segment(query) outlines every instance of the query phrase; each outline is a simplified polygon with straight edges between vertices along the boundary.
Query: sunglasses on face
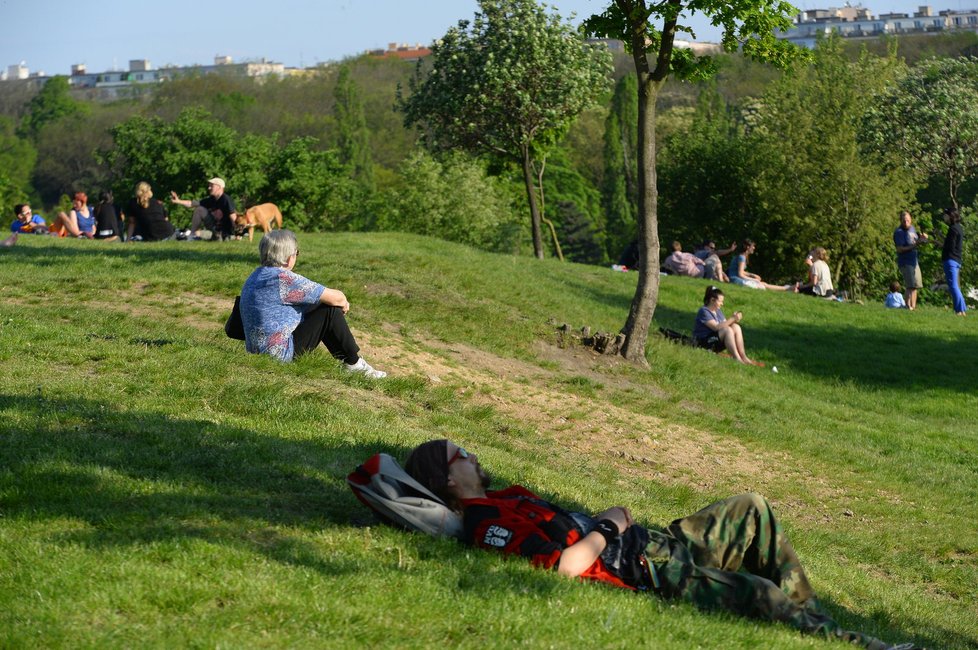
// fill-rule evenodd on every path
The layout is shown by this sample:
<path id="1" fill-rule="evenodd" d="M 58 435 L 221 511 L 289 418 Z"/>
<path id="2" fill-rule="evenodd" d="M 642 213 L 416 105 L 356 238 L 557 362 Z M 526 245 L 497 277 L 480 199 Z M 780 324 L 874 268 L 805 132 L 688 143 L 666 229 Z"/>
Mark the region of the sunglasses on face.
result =
<path id="1" fill-rule="evenodd" d="M 458 447 L 456 451 L 453 456 L 449 459 L 448 464 L 449 467 L 456 461 L 460 459 L 467 459 L 469 456 L 469 454 L 464 448 Z"/>

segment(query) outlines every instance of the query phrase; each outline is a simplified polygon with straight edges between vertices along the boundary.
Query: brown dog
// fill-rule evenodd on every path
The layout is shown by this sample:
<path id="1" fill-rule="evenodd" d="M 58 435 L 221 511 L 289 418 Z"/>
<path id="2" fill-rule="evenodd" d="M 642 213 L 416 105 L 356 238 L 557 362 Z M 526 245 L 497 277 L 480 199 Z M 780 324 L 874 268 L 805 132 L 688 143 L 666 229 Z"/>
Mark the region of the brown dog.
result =
<path id="1" fill-rule="evenodd" d="M 278 229 L 282 228 L 283 219 L 279 209 L 274 203 L 264 203 L 252 207 L 246 210 L 244 214 L 239 216 L 235 224 L 236 235 L 243 235 L 246 228 L 247 229 L 249 242 L 253 240 L 253 233 L 256 226 L 261 226 L 264 232 L 268 233 L 275 225 Z"/>

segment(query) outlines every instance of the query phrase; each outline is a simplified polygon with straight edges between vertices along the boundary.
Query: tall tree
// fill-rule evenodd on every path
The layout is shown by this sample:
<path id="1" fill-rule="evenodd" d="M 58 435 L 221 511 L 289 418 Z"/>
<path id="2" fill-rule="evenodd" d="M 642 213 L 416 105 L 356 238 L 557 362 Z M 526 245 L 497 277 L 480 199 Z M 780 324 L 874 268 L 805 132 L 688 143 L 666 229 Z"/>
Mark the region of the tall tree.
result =
<path id="1" fill-rule="evenodd" d="M 345 64 L 340 67 L 334 92 L 334 109 L 337 138 L 337 146 L 340 162 L 350 166 L 354 179 L 367 188 L 373 186 L 373 165 L 363 103 L 357 85 L 351 76 L 349 65 Z"/>
<path id="2" fill-rule="evenodd" d="M 712 56 L 697 56 L 691 50 L 675 48 L 676 35 L 685 32 L 695 36 L 690 28 L 681 22 L 694 13 L 703 14 L 722 30 L 721 47 L 729 52 L 741 49 L 746 56 L 784 66 L 804 54 L 791 44 L 774 36 L 776 30 L 790 28 L 790 16 L 798 11 L 784 0 L 744 0 L 734 3 L 720 3 L 713 0 L 669 0 L 651 3 L 647 0 L 613 0 L 603 13 L 594 15 L 586 21 L 585 28 L 593 34 L 622 39 L 633 58 L 638 79 L 638 191 L 639 199 L 638 236 L 642 267 L 628 317 L 622 330 L 625 340 L 620 352 L 632 362 L 646 363 L 645 350 L 649 330 L 658 298 L 659 274 L 658 197 L 656 183 L 655 150 L 656 98 L 670 75 L 683 79 L 706 79 L 716 72 L 716 62 Z"/>
<path id="3" fill-rule="evenodd" d="M 10 209 L 13 203 L 25 200 L 30 192 L 30 181 L 35 165 L 37 157 L 37 152 L 34 146 L 27 140 L 16 136 L 13 119 L 0 115 L 0 214 L 5 218 L 9 216 L 6 211 Z"/>
<path id="4" fill-rule="evenodd" d="M 978 59 L 970 57 L 959 59 L 937 59 L 924 62 L 910 70 L 905 77 L 882 92 L 870 108 L 865 119 L 863 137 L 868 146 L 915 173 L 923 183 L 931 176 L 943 176 L 952 206 L 958 208 L 958 191 L 962 183 L 978 173 Z"/>
<path id="5" fill-rule="evenodd" d="M 426 60 L 422 58 L 410 83 L 411 96 L 399 101 L 407 126 L 422 125 L 425 144 L 436 149 L 459 148 L 518 164 L 522 172 L 530 212 L 534 254 L 543 259 L 539 187 L 547 155 L 579 113 L 593 103 L 606 87 L 611 58 L 604 46 L 586 44 L 573 27 L 532 0 L 482 0 L 472 23 L 463 19 L 432 47 L 430 71 L 426 71 Z"/>
<path id="6" fill-rule="evenodd" d="M 755 238 L 774 254 L 767 259 L 798 259 L 815 244 L 828 248 L 837 284 L 860 287 L 872 280 L 878 287 L 892 271 L 892 247 L 889 242 L 897 213 L 914 202 L 914 185 L 908 173 L 901 169 L 885 170 L 868 154 L 860 151 L 858 135 L 863 114 L 874 104 L 874 95 L 888 85 L 903 68 L 892 50 L 885 58 L 863 52 L 855 63 L 846 54 L 840 37 L 833 36 L 818 43 L 813 64 L 784 77 L 764 98 L 752 150 L 764 158 L 754 174 L 758 195 L 759 214 Z"/>
<path id="7" fill-rule="evenodd" d="M 70 96 L 68 80 L 63 76 L 55 76 L 46 82 L 40 92 L 30 100 L 27 112 L 24 116 L 20 126 L 19 132 L 21 136 L 36 139 L 38 135 L 45 125 L 49 124 L 69 115 L 88 112 L 88 106 L 75 100 Z"/>
<path id="8" fill-rule="evenodd" d="M 617 82 L 605 126 L 604 143 L 605 166 L 601 190 L 601 203 L 605 214 L 607 239 L 607 257 L 617 259 L 621 252 L 636 237 L 637 227 L 638 189 L 637 184 L 637 139 L 638 105 L 637 80 L 634 74 L 625 74 Z"/>
<path id="9" fill-rule="evenodd" d="M 757 237 L 754 227 L 758 206 L 755 184 L 755 163 L 765 164 L 755 152 L 740 107 L 727 105 L 713 83 L 708 83 L 701 91 L 690 123 L 685 127 L 659 138 L 657 177 L 662 237 L 665 241 L 678 240 L 689 246 L 708 238 L 714 239 L 725 248 L 730 241 L 746 236 Z"/>

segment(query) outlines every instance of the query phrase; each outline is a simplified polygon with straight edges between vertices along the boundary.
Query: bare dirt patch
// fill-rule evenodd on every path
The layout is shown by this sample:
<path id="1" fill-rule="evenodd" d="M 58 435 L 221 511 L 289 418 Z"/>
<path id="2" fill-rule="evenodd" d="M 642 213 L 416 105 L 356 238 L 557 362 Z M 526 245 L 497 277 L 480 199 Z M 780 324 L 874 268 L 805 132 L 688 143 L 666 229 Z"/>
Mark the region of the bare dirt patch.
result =
<path id="1" fill-rule="evenodd" d="M 621 362 L 580 348 L 563 349 L 541 342 L 534 349 L 541 359 L 558 367 L 551 369 L 521 360 L 502 357 L 463 344 L 426 341 L 423 346 L 405 343 L 390 326 L 381 334 L 356 333 L 372 362 L 394 374 L 421 373 L 434 383 L 445 382 L 463 385 L 462 391 L 472 403 L 489 405 L 500 413 L 585 456 L 607 455 L 622 475 L 690 485 L 699 490 L 711 491 L 736 485 L 762 490 L 769 478 L 760 454 L 735 441 L 610 404 L 600 396 L 605 391 L 626 388 L 649 390 L 647 386 L 636 387 L 625 377 L 614 373 L 614 366 Z M 602 387 L 594 398 L 574 394 L 562 389 L 559 382 L 569 376 L 589 378 Z"/>

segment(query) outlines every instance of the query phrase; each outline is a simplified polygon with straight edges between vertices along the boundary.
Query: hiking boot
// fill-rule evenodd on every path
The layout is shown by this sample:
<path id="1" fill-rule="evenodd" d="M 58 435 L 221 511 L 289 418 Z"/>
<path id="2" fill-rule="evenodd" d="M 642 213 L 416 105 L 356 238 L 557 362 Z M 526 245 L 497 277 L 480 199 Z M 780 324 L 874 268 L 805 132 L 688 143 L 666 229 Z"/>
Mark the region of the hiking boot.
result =
<path id="1" fill-rule="evenodd" d="M 387 376 L 386 372 L 377 370 L 370 366 L 361 356 L 355 364 L 350 364 L 344 363 L 343 366 L 347 372 L 363 374 L 366 377 L 372 379 L 380 379 Z"/>

